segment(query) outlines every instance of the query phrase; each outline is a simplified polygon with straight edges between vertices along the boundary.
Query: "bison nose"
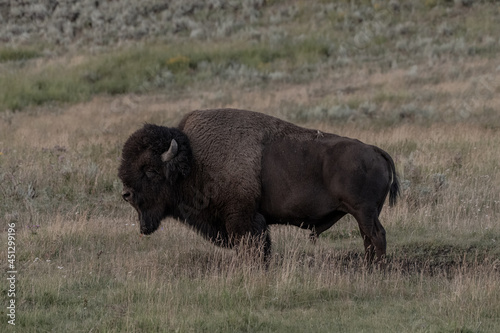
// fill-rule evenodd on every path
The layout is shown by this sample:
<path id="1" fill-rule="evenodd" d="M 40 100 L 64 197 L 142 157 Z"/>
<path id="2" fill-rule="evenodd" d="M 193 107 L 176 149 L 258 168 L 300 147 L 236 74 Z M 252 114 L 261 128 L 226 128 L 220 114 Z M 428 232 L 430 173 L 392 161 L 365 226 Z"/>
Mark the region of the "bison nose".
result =
<path id="1" fill-rule="evenodd" d="M 129 191 L 123 191 L 122 196 L 124 200 L 128 202 L 132 197 L 132 193 Z"/>

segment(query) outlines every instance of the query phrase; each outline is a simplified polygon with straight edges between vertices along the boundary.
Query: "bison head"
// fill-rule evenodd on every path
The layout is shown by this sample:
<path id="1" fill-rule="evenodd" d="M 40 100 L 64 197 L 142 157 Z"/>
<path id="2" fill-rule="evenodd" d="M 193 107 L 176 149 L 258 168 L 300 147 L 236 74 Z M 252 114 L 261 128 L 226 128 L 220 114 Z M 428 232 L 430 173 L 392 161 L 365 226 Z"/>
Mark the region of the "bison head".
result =
<path id="1" fill-rule="evenodd" d="M 140 233 L 145 234 L 150 234 L 158 228 L 162 219 L 172 214 L 173 210 L 177 203 L 176 194 L 181 180 L 189 175 L 191 167 L 192 153 L 187 136 L 177 129 L 164 127 L 150 124 L 146 125 L 131 135 L 124 145 L 122 153 L 122 159 L 118 174 L 123 183 L 123 190 L 122 197 L 137 210 L 140 222 Z"/>

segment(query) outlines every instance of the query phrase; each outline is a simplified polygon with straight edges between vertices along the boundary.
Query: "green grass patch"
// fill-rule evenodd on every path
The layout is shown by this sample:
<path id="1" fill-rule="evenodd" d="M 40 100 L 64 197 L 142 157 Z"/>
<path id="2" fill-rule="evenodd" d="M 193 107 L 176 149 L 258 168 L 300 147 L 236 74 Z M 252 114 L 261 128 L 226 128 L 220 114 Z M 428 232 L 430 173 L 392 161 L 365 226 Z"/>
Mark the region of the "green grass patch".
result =
<path id="1" fill-rule="evenodd" d="M 0 63 L 14 61 L 25 61 L 30 59 L 37 58 L 41 56 L 41 52 L 31 48 L 18 48 L 4 47 L 0 49 Z"/>
<path id="2" fill-rule="evenodd" d="M 38 106 L 53 102 L 72 103 L 79 102 L 86 99 L 90 96 L 90 92 L 89 87 L 81 83 L 77 76 L 70 72 L 53 67 L 45 70 L 41 73 L 24 75 L 19 73 L 10 73 L 5 75 L 0 78 L 0 106 L 3 110 L 7 109 L 12 110 L 21 110 L 31 106 Z"/>
<path id="3" fill-rule="evenodd" d="M 190 46 L 182 47 L 150 46 L 116 51 L 94 56 L 88 56 L 84 62 L 76 65 L 62 63 L 43 66 L 41 71 L 29 66 L 12 71 L 0 78 L 0 109 L 21 110 L 31 106 L 41 105 L 52 102 L 59 103 L 72 103 L 87 100 L 93 95 L 104 94 L 112 95 L 131 93 L 139 93 L 162 90 L 166 88 L 179 89 L 189 85 L 220 77 L 231 80 L 243 80 L 255 77 L 259 78 L 257 82 L 262 82 L 270 72 L 281 70 L 292 71 L 307 63 L 320 61 L 325 52 L 323 43 L 314 39 L 296 43 L 288 42 L 275 46 L 268 45 L 236 44 L 211 46 L 207 44 L 197 48 Z"/>

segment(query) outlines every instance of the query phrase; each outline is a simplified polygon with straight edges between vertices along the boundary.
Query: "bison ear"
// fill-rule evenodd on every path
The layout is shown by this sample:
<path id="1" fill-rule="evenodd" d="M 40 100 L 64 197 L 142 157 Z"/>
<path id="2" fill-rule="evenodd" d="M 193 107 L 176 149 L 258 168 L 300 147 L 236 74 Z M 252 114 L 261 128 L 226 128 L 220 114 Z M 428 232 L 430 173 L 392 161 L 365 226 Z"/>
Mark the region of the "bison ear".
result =
<path id="1" fill-rule="evenodd" d="M 175 139 L 172 139 L 169 149 L 161 155 L 161 158 L 163 162 L 168 162 L 174 158 L 177 154 L 178 150 L 178 145 Z"/>

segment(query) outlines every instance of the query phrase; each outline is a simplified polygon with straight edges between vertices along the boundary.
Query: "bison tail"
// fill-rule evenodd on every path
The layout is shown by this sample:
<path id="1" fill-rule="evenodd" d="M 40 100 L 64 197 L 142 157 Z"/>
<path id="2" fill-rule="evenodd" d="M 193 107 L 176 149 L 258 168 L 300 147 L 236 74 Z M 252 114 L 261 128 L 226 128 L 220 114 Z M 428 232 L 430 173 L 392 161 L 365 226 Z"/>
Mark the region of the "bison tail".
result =
<path id="1" fill-rule="evenodd" d="M 398 196 L 399 196 L 400 192 L 400 186 L 397 173 L 396 170 L 395 164 L 393 160 L 389 154 L 381 149 L 379 149 L 382 155 L 387 162 L 390 170 L 392 181 L 391 179 L 391 183 L 389 191 L 389 205 L 392 206 L 396 204 Z"/>
<path id="2" fill-rule="evenodd" d="M 397 197 L 398 197 L 400 192 L 399 181 L 396 173 L 394 169 L 392 174 L 393 176 L 393 178 L 392 183 L 390 188 L 389 197 L 389 205 L 391 206 L 395 205 L 397 201 Z"/>
<path id="3" fill-rule="evenodd" d="M 398 177 L 395 166 L 394 162 L 390 156 L 386 153 L 387 157 L 385 158 L 388 160 L 392 177 L 392 182 L 390 187 L 389 196 L 389 205 L 392 206 L 396 204 L 400 191 L 400 187 Z"/>

